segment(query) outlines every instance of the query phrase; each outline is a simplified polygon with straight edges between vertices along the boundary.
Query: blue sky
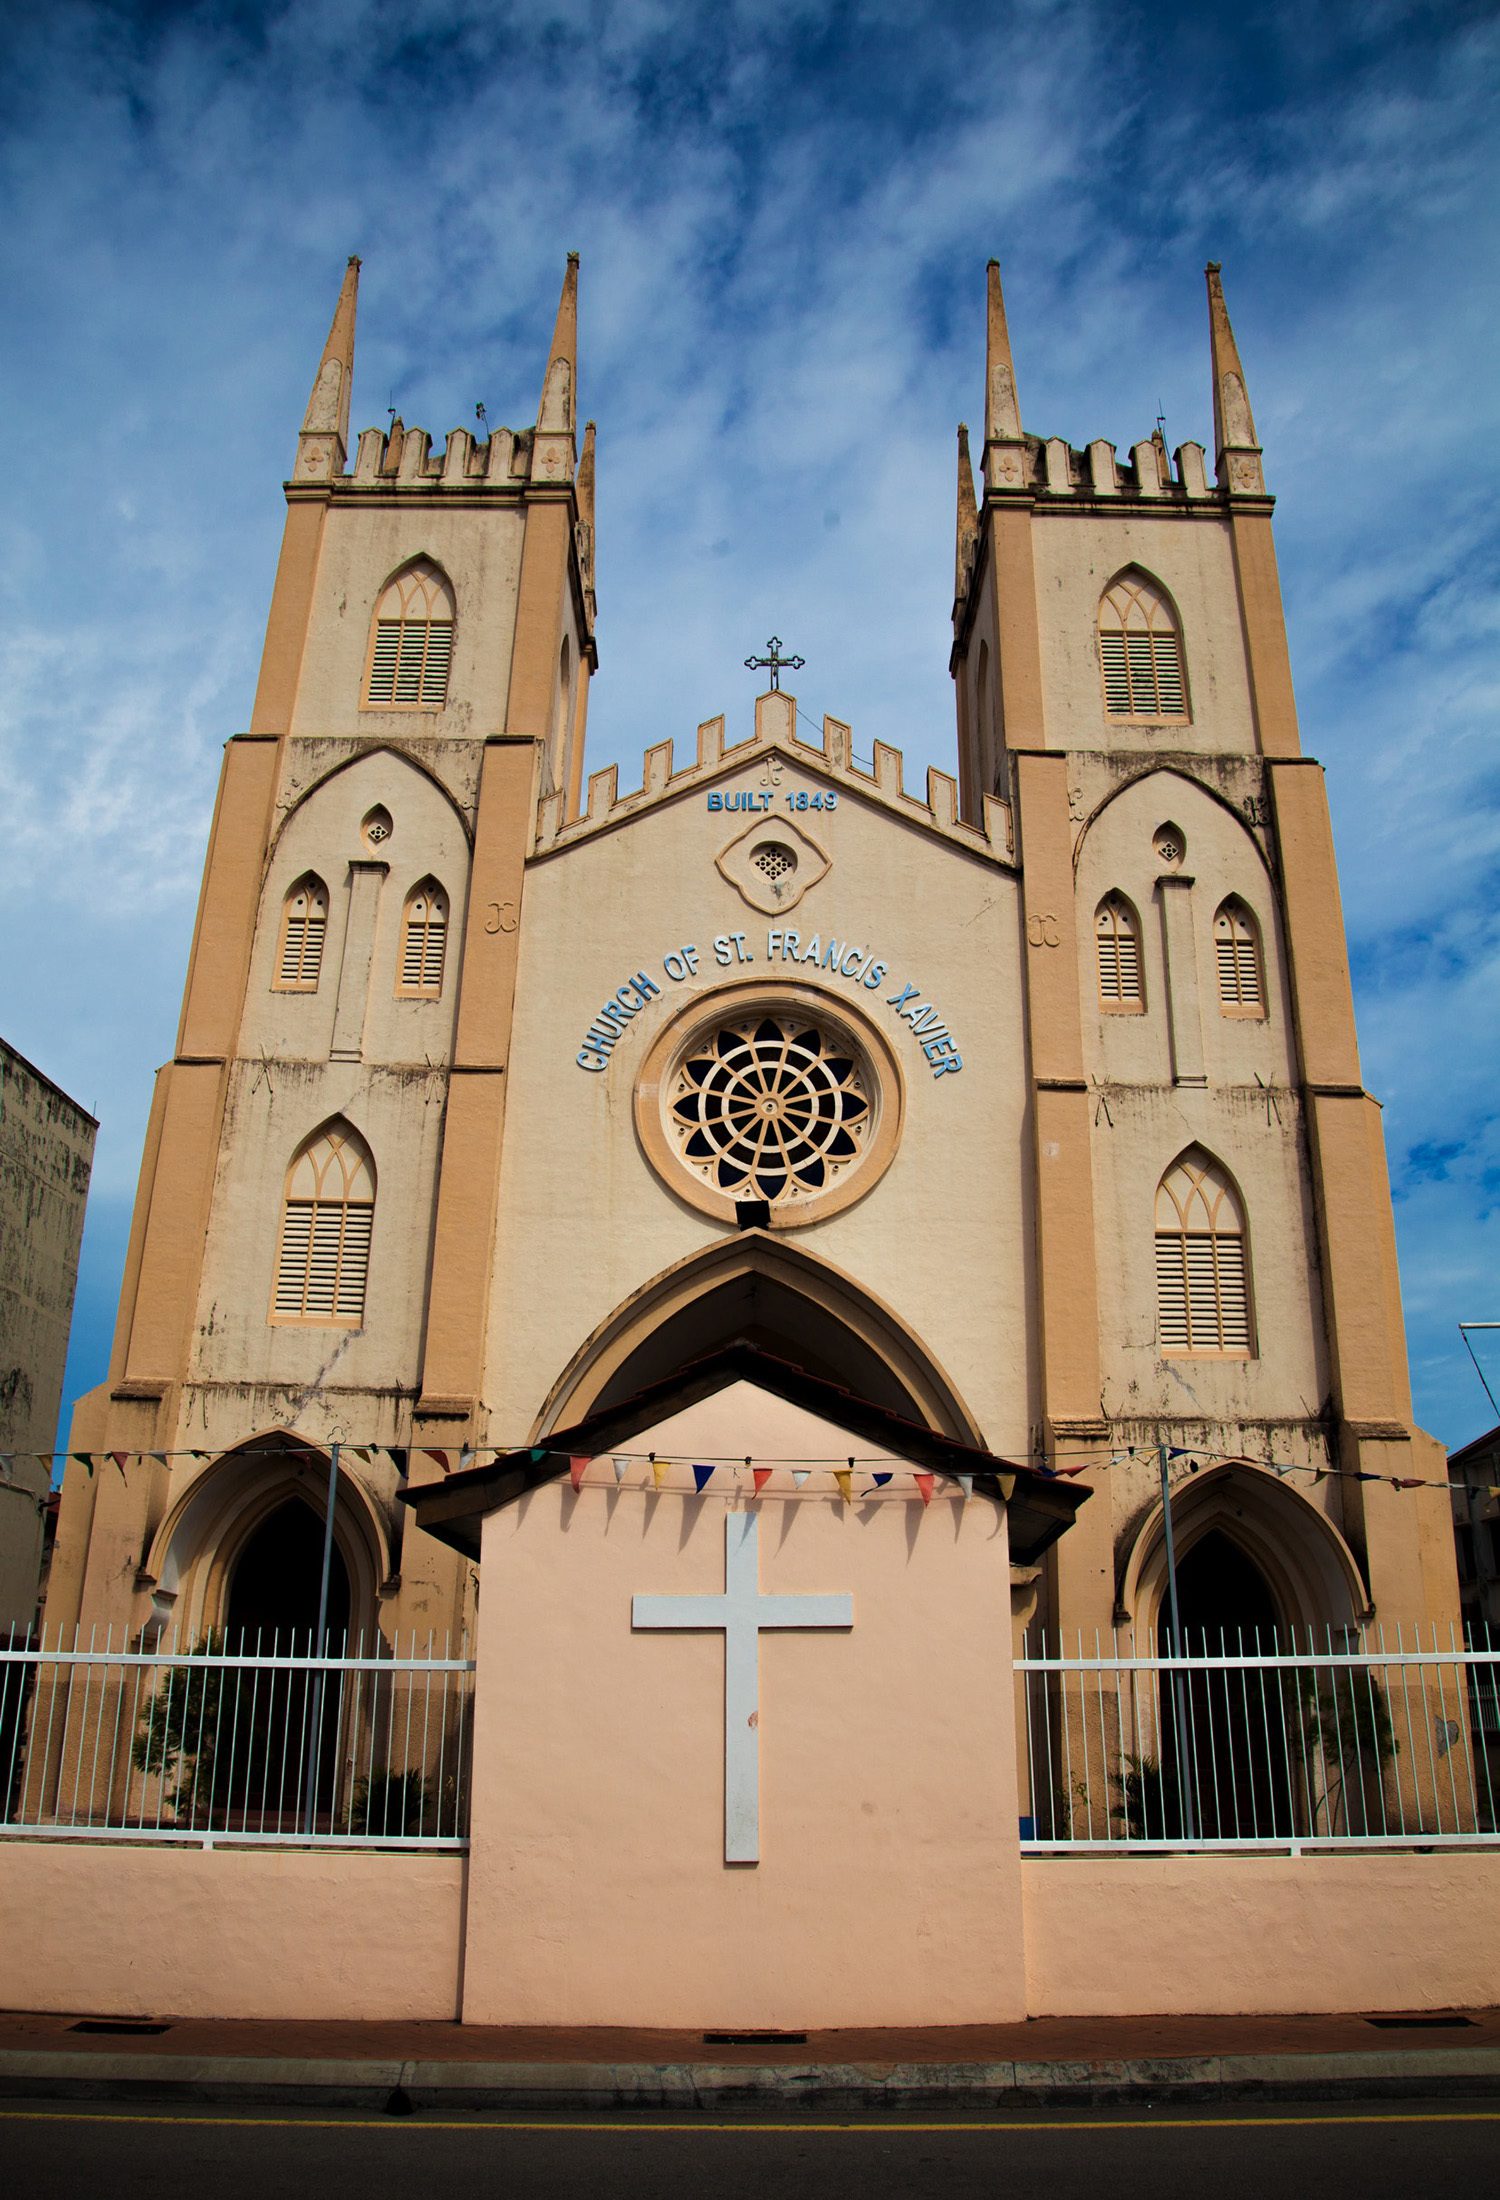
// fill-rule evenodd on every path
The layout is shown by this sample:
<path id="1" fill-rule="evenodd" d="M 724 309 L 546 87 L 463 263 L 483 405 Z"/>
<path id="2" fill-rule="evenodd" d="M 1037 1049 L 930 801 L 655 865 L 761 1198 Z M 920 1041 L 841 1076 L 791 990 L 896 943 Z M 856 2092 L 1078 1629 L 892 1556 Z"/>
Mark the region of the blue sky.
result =
<path id="1" fill-rule="evenodd" d="M 1090 0 L 858 0 L 846 5 L 327 0 L 153 7 L 50 0 L 0 29 L 0 356 L 9 494 L 0 523 L 1 1032 L 101 1118 L 68 1397 L 102 1373 L 154 1067 L 170 1054 L 221 742 L 246 724 L 296 431 L 347 253 L 364 256 L 354 425 L 400 413 L 440 437 L 484 402 L 491 422 L 531 422 L 565 251 L 582 252 L 582 403 L 600 423 L 600 677 L 591 695 L 590 760 L 636 778 L 641 748 L 725 709 L 743 726 L 755 684 L 740 661 L 774 629 L 807 658 L 799 696 L 917 761 L 952 764 L 949 634 L 954 423 L 980 414 L 984 260 L 1001 257 L 1027 427 L 1128 448 L 1164 413 L 1169 443 L 1212 440 L 1202 263 L 1221 259 L 1273 490 L 1305 745 L 1328 765 L 1368 1084 L 1384 1100 L 1419 1417 L 1455 1445 L 1491 1420 L 1456 1322 L 1499 1317 L 1500 761 L 1496 748 L 1500 398 L 1493 354 L 1500 199 L 1500 23 L 1494 6 L 1090 4 Z"/>

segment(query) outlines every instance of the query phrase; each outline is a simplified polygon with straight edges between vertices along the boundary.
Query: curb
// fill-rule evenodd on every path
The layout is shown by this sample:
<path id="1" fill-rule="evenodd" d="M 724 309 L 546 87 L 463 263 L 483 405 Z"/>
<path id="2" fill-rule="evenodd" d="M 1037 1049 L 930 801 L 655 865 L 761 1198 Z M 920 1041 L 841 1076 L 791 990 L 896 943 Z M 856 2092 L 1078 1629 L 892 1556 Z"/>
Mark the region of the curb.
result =
<path id="1" fill-rule="evenodd" d="M 515 2111 L 716 2110 L 779 2106 L 1018 2109 L 1029 2105 L 1210 2100 L 1387 2099 L 1500 2095 L 1500 2047 L 1476 2047 L 1392 2052 L 1182 2057 L 1127 2060 L 930 2064 L 791 2065 L 494 2063 L 198 2057 L 176 2055 L 0 2052 L 0 2096 L 102 2100 L 165 2099 L 213 2104 L 364 2108 L 460 2108 Z"/>

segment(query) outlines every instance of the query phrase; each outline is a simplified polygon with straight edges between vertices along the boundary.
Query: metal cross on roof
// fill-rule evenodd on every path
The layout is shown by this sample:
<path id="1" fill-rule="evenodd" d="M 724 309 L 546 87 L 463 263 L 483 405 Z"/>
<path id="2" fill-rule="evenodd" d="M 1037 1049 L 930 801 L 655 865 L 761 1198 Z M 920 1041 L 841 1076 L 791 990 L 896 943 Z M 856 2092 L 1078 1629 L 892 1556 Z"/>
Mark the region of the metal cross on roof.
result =
<path id="1" fill-rule="evenodd" d="M 782 646 L 779 637 L 772 635 L 766 645 L 769 655 L 748 657 L 744 662 L 746 669 L 770 669 L 772 691 L 779 691 L 779 673 L 782 668 L 797 670 L 804 666 L 806 660 L 799 655 L 784 656 L 780 654 Z"/>

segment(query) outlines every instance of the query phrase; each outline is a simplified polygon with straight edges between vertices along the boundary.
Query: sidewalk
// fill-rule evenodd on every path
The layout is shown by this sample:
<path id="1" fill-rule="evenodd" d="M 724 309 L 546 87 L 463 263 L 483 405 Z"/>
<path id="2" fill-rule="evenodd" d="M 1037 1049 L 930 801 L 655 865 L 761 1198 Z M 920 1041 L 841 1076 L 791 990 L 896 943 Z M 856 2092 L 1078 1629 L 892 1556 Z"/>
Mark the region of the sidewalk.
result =
<path id="1" fill-rule="evenodd" d="M 429 2023 L 311 2023 L 149 2018 L 105 2020 L 46 2014 L 0 2013 L 0 2095 L 376 2108 L 753 2110 L 797 2105 L 989 2110 L 1092 2101 L 1500 2096 L 1500 2010 L 1456 2013 L 1223 2018 L 1041 2019 L 1022 2024 L 939 2029 L 838 2031 L 767 2037 L 618 2029 L 489 2028 Z"/>

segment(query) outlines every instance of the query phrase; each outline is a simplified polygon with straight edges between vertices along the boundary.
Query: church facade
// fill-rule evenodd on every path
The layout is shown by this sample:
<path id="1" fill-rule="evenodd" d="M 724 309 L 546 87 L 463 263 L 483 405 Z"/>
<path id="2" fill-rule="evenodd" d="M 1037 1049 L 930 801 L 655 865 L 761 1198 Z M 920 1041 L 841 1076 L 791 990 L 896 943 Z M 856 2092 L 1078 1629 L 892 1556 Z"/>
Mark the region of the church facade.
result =
<path id="1" fill-rule="evenodd" d="M 1165 1626 L 1165 1458 L 1186 1629 L 1332 1630 L 1452 1620 L 1458 1607 L 1446 1506 L 1397 1485 L 1443 1478 L 1441 1449 L 1413 1425 L 1379 1109 L 1362 1084 L 1323 775 L 1299 742 L 1260 446 L 1216 268 L 1208 275 L 1215 450 L 1044 441 L 1024 431 L 997 267 L 990 266 L 984 420 L 977 476 L 960 429 L 952 654 L 957 770 L 909 787 L 899 752 L 831 718 L 811 728 L 774 672 L 749 725 L 664 726 L 634 792 L 584 764 L 595 647 L 594 428 L 578 429 L 577 264 L 569 264 L 534 428 L 431 439 L 398 421 L 349 441 L 358 264 L 351 261 L 300 436 L 252 721 L 227 744 L 176 1048 L 155 1092 L 108 1381 L 78 1405 L 71 1448 L 120 1458 L 120 1473 L 67 1469 L 46 1625 L 178 1641 L 313 1627 L 331 1447 L 338 1443 L 331 1623 L 368 1642 L 470 1632 L 480 1577 L 437 1486 L 608 1415 L 715 1355 L 750 1349 L 942 1443 L 1092 1493 L 1009 1577 L 1015 1625 L 1084 1636 Z M 751 1382 L 740 1421 L 720 1421 L 723 1477 L 791 1472 L 809 1440 L 794 1405 Z"/>

